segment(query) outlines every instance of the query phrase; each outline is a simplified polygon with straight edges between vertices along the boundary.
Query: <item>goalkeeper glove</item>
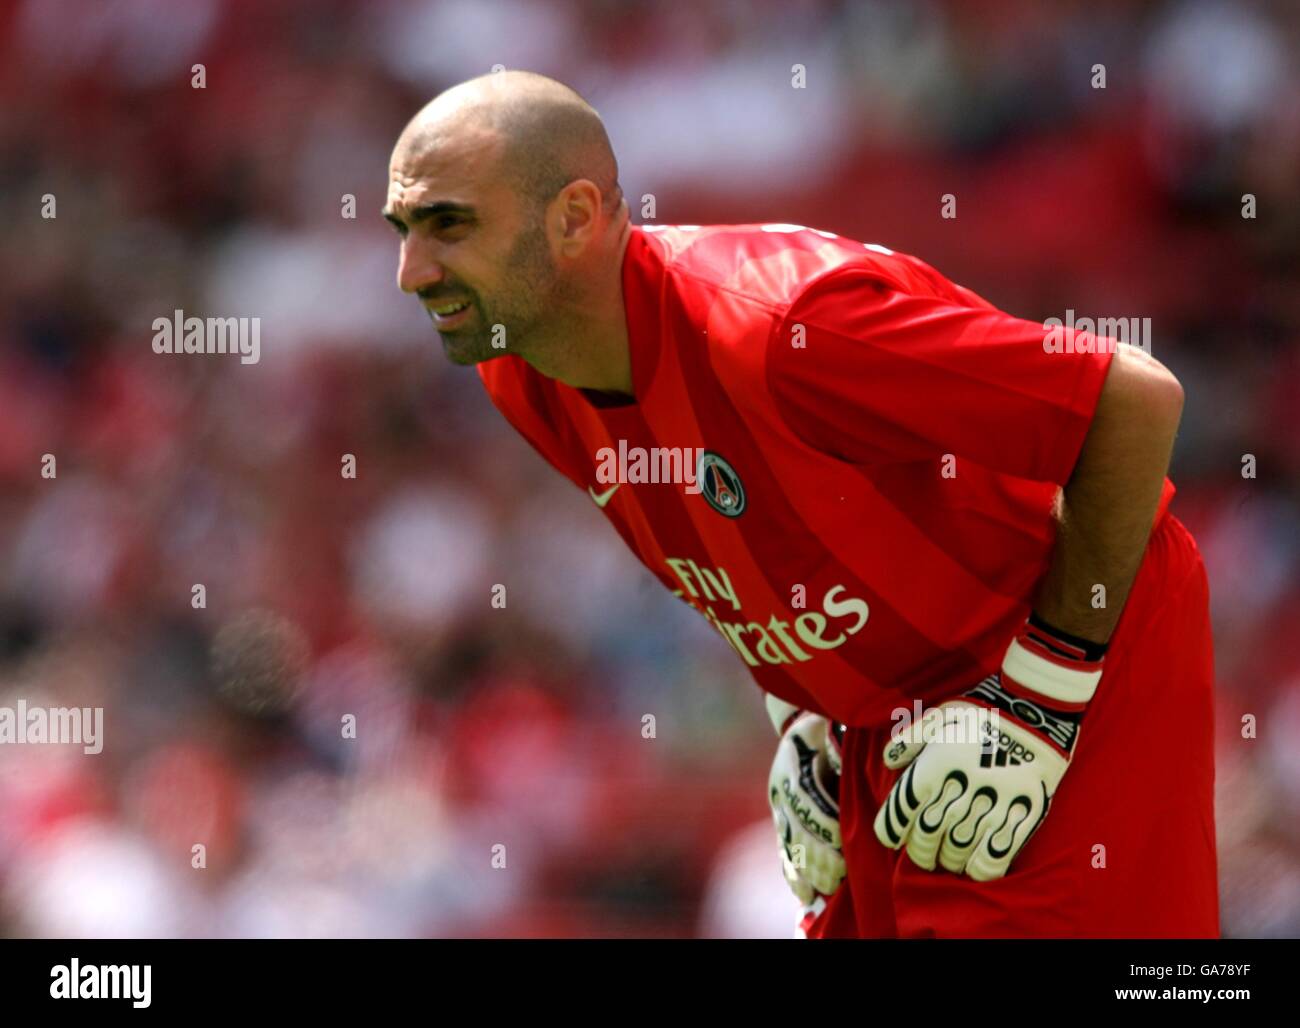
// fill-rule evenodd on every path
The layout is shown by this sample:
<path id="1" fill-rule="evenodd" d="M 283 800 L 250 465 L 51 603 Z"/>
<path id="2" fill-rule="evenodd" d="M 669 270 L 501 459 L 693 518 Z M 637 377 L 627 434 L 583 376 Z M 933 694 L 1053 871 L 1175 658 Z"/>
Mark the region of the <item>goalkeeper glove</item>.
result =
<path id="1" fill-rule="evenodd" d="M 769 694 L 768 709 L 780 739 L 769 777 L 769 800 L 777 830 L 786 880 L 806 911 L 800 927 L 804 932 L 825 906 L 825 898 L 836 891 L 845 874 L 845 863 L 842 857 L 838 797 L 841 764 L 838 731 L 825 717 L 798 709 Z"/>
<path id="2" fill-rule="evenodd" d="M 904 768 L 873 823 L 878 841 L 892 849 L 904 848 L 915 865 L 933 872 L 937 862 L 948 870 L 982 882 L 1002 877 L 1044 818 L 1073 754 L 1083 713 L 1100 680 L 1105 646 L 1064 634 L 1031 615 L 1006 652 L 1001 668 L 962 696 L 928 711 L 919 723 L 892 738 L 883 755 L 889 769 Z"/>

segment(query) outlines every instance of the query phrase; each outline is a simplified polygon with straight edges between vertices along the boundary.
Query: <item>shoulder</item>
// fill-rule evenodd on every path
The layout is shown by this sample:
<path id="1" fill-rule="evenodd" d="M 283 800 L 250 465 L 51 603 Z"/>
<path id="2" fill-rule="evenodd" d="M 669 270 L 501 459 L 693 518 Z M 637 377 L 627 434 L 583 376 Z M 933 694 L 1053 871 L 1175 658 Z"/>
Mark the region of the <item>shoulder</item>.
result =
<path id="1" fill-rule="evenodd" d="M 892 251 L 874 244 L 865 244 L 819 229 L 781 223 L 698 226 L 642 226 L 640 232 L 679 291 L 697 290 L 724 293 L 773 311 L 782 312 L 813 283 L 840 270 L 876 268 Z"/>
<path id="2" fill-rule="evenodd" d="M 822 229 L 783 223 L 700 226 L 644 226 L 639 230 L 674 291 L 690 306 L 720 299 L 725 307 L 783 318 L 795 307 L 853 298 L 859 303 L 882 302 L 886 296 L 907 296 L 959 307 L 991 307 L 980 296 L 950 280 L 921 259 L 877 243 L 850 239 Z"/>

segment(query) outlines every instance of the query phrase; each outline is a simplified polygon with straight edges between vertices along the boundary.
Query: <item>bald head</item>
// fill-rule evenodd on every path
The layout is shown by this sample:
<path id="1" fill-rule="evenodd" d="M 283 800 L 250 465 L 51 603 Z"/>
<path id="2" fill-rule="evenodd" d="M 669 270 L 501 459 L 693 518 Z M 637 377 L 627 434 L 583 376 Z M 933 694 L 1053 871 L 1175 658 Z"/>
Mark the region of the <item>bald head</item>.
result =
<path id="1" fill-rule="evenodd" d="M 621 200 L 616 159 L 600 116 L 576 91 L 557 81 L 533 72 L 507 70 L 467 80 L 441 93 L 417 113 L 400 136 L 394 153 L 415 158 L 444 147 L 461 152 L 468 146 L 476 150 L 482 160 L 479 174 L 494 174 L 510 184 L 525 203 L 540 206 L 571 181 L 585 178 L 598 186 L 605 210 L 613 210 Z"/>
<path id="2" fill-rule="evenodd" d="M 622 335 L 621 265 L 630 232 L 628 208 L 618 185 L 617 164 L 598 113 L 569 87 L 538 74 L 509 71 L 477 77 L 445 91 L 420 110 L 399 136 L 390 162 L 387 201 L 383 214 L 401 236 L 398 287 L 422 300 L 451 360 L 466 365 L 513 353 L 554 375 L 587 376 L 580 367 L 613 359 L 614 372 L 596 372 L 596 380 L 622 381 L 617 347 L 611 359 L 608 347 Z"/>

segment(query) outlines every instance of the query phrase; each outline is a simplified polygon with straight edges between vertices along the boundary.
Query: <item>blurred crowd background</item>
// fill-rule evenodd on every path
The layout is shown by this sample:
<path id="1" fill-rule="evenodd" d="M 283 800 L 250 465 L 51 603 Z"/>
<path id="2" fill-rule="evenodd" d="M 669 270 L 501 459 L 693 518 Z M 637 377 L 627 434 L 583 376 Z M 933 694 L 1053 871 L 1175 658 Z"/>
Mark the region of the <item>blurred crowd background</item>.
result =
<path id="1" fill-rule="evenodd" d="M 796 222 L 910 252 L 1020 317 L 1151 317 L 1153 350 L 1187 388 L 1173 511 L 1193 530 L 1210 569 L 1219 685 L 1218 816 L 1225 935 L 1300 935 L 1300 5 L 1278 2 L 772 0 L 675 4 L 609 0 L 318 0 L 34 0 L 0 6 L 0 705 L 103 706 L 106 744 L 98 757 L 71 746 L 0 746 L 0 934 L 15 936 L 790 935 L 794 924 L 764 800 L 773 739 L 758 692 L 723 641 L 637 564 L 586 497 L 551 471 L 490 407 L 473 371 L 450 367 L 420 306 L 395 288 L 397 241 L 380 218 L 390 146 L 408 117 L 439 90 L 498 64 L 548 73 L 578 88 L 606 118 L 637 224 L 642 195 L 654 194 L 658 223 Z M 151 322 L 179 308 L 189 314 L 261 317 L 261 361 L 153 354 Z M 942 194 L 957 195 L 957 219 L 940 218 Z M 793 64 L 806 66 L 806 89 L 791 88 Z M 41 477 L 42 455 L 56 456 L 57 478 Z M 356 479 L 341 476 L 342 455 L 356 455 Z"/>

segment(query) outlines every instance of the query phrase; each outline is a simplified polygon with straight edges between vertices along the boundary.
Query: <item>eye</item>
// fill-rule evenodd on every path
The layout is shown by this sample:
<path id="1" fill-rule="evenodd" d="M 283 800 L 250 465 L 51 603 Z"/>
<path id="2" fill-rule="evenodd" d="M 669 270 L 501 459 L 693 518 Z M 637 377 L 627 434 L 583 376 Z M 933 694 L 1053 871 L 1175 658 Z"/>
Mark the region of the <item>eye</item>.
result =
<path id="1" fill-rule="evenodd" d="M 435 230 L 441 233 L 468 227 L 469 220 L 464 214 L 450 213 L 440 215 L 434 220 Z"/>

